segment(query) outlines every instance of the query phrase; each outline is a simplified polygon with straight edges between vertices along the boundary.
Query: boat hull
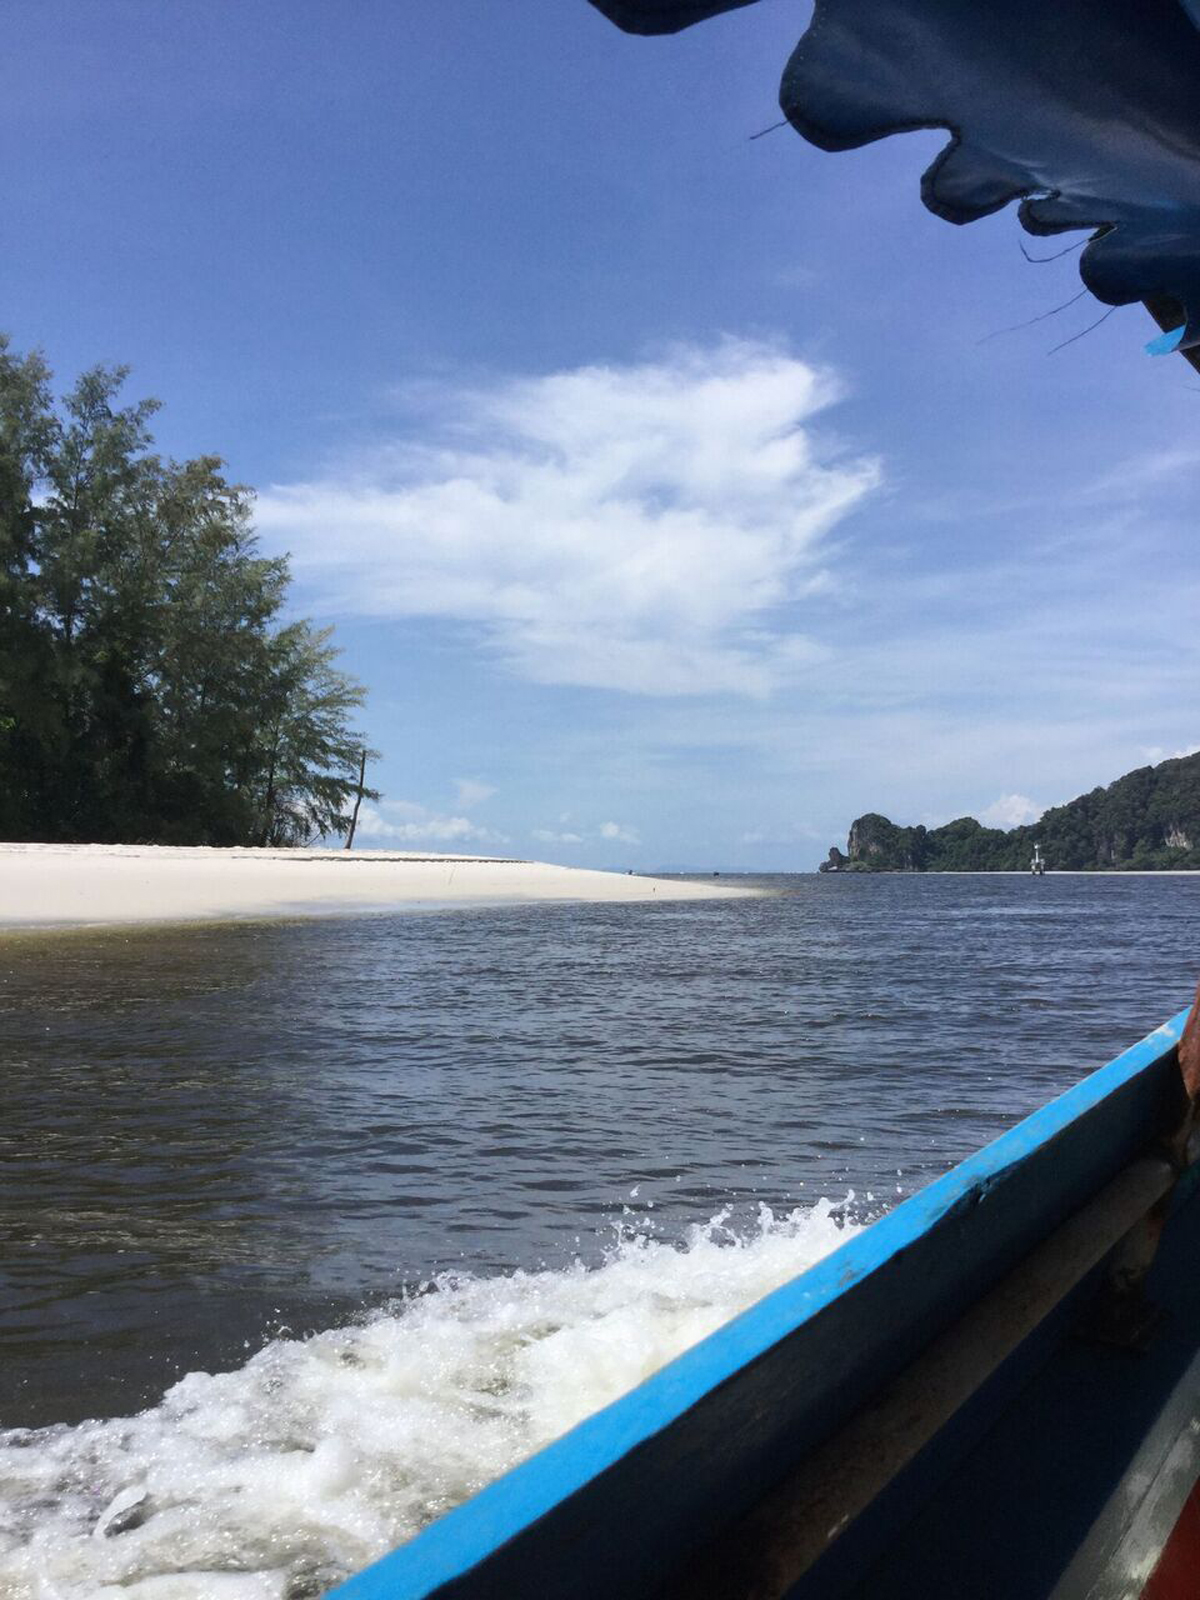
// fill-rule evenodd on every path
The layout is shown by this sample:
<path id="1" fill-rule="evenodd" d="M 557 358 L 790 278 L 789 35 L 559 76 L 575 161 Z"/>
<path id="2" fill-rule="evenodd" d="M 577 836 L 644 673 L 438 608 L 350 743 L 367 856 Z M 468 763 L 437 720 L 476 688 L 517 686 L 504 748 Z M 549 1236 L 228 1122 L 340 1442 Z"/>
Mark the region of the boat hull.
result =
<path id="1" fill-rule="evenodd" d="M 1144 1448 L 1157 1427 L 1164 1462 L 1180 1441 L 1168 1437 L 1173 1416 L 1187 1436 L 1188 1377 L 1200 1340 L 1200 1306 L 1189 1299 L 1200 1240 L 1200 1202 L 1193 1201 L 1194 1171 L 1178 1183 L 1168 1150 L 1188 1106 L 1176 1056 L 1184 1012 L 653 1376 L 338 1591 L 345 1600 L 569 1596 L 807 1596 L 928 1595 L 1100 1597 L 1086 1555 L 1101 1573 L 1141 1510 L 1125 1479 L 1156 1480 Z M 1146 1295 L 1160 1295 L 1172 1313 L 1147 1330 Z M 1159 1505 L 1157 1562 L 1170 1536 L 1168 1496 Z M 1162 1238 L 1147 1285 L 1139 1273 Z M 1113 1269 L 1131 1295 L 1112 1298 Z"/>

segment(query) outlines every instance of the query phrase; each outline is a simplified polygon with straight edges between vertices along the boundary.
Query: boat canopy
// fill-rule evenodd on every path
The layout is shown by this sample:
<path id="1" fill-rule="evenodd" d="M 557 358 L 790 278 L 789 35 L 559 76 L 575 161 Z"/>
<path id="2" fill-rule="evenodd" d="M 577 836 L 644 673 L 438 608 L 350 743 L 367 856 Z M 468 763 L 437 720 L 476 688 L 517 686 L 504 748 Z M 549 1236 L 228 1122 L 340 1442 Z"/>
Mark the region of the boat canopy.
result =
<path id="1" fill-rule="evenodd" d="M 1143 301 L 1168 333 L 1151 349 L 1200 351 L 1200 0 L 1005 0 L 1000 6 L 972 0 L 816 0 L 812 18 L 784 71 L 779 102 L 788 122 L 813 144 L 832 152 L 856 148 L 898 132 L 944 127 L 952 138 L 923 176 L 923 201 L 934 213 L 956 224 L 976 220 L 1018 200 L 1023 227 L 1039 235 L 1092 230 L 1080 262 L 1083 284 L 1102 302 L 1115 306 Z M 670 33 L 758 0 L 591 0 L 608 17 L 626 31 L 644 34 Z"/>

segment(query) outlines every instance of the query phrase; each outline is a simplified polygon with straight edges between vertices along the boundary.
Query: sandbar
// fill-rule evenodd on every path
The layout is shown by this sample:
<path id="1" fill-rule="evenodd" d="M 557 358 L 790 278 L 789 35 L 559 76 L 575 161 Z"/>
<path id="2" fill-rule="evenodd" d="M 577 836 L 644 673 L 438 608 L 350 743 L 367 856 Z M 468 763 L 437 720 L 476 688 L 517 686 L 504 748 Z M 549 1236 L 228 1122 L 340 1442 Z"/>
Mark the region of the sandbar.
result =
<path id="1" fill-rule="evenodd" d="M 547 901 L 638 902 L 744 896 L 757 891 L 719 884 L 568 867 L 513 858 L 413 852 L 0 843 L 0 928 L 13 929 L 185 921 L 245 917 L 281 917 Z"/>

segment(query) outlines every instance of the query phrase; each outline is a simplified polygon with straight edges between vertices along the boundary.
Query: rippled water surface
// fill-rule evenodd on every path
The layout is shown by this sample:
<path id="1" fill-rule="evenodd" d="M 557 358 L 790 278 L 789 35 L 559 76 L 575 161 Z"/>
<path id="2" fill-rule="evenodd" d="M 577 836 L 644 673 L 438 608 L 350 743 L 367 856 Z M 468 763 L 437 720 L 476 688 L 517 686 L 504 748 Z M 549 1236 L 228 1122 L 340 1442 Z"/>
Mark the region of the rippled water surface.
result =
<path id="1" fill-rule="evenodd" d="M 10 937 L 0 943 L 0 1032 L 4 1093 L 0 1203 L 0 1422 L 19 1429 L 148 1411 L 154 1445 L 92 1428 L 21 1436 L 10 1538 L 22 1549 L 55 1484 L 54 1548 L 110 1515 L 113 1583 L 163 1569 L 145 1555 L 157 1519 L 104 1507 L 146 1477 L 129 1452 L 183 1461 L 189 1428 L 237 1455 L 241 1425 L 261 1450 L 273 1426 L 307 1472 L 297 1502 L 340 1494 L 323 1427 L 345 1441 L 395 1398 L 397 1361 L 431 1405 L 478 1383 L 524 1397 L 489 1446 L 497 1470 L 837 1242 L 839 1207 L 858 1218 L 892 1204 L 1182 1007 L 1195 980 L 1198 878 L 812 877 L 769 879 L 765 898 L 623 906 L 549 906 L 341 920 Z M 399 1516 L 369 1524 L 358 1500 L 339 1545 L 303 1537 L 280 1567 L 223 1543 L 225 1571 L 255 1570 L 253 1594 L 303 1595 L 398 1534 Z M 417 1441 L 370 1505 L 411 1500 L 412 1527 L 476 1485 L 442 1452 L 415 1489 Z M 320 1409 L 314 1373 L 387 1371 L 383 1387 L 341 1376 Z M 395 1315 L 395 1303 L 451 1268 L 460 1275 Z M 65 1573 L 63 1593 L 98 1593 L 97 1578 Z M 169 1570 L 204 1570 L 212 1555 L 189 1548 Z M 458 1441 L 465 1459 L 486 1456 L 478 1431 Z"/>

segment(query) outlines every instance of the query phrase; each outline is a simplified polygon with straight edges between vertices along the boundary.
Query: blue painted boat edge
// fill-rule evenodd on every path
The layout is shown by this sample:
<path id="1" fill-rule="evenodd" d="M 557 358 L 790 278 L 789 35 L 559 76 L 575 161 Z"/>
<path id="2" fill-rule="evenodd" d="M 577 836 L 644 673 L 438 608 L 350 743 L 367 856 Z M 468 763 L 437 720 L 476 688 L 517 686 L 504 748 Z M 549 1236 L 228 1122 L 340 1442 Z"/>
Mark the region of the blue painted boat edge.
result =
<path id="1" fill-rule="evenodd" d="M 342 1600 L 418 1600 L 471 1570 L 644 1441 L 668 1427 L 716 1387 L 785 1338 L 851 1287 L 876 1271 L 968 1199 L 981 1197 L 1006 1173 L 1061 1136 L 1080 1117 L 1109 1098 L 1177 1046 L 1189 1012 L 1184 1010 L 831 1253 L 667 1364 L 645 1382 L 589 1418 L 440 1519 L 411 1542 L 386 1555 L 332 1592 Z"/>

